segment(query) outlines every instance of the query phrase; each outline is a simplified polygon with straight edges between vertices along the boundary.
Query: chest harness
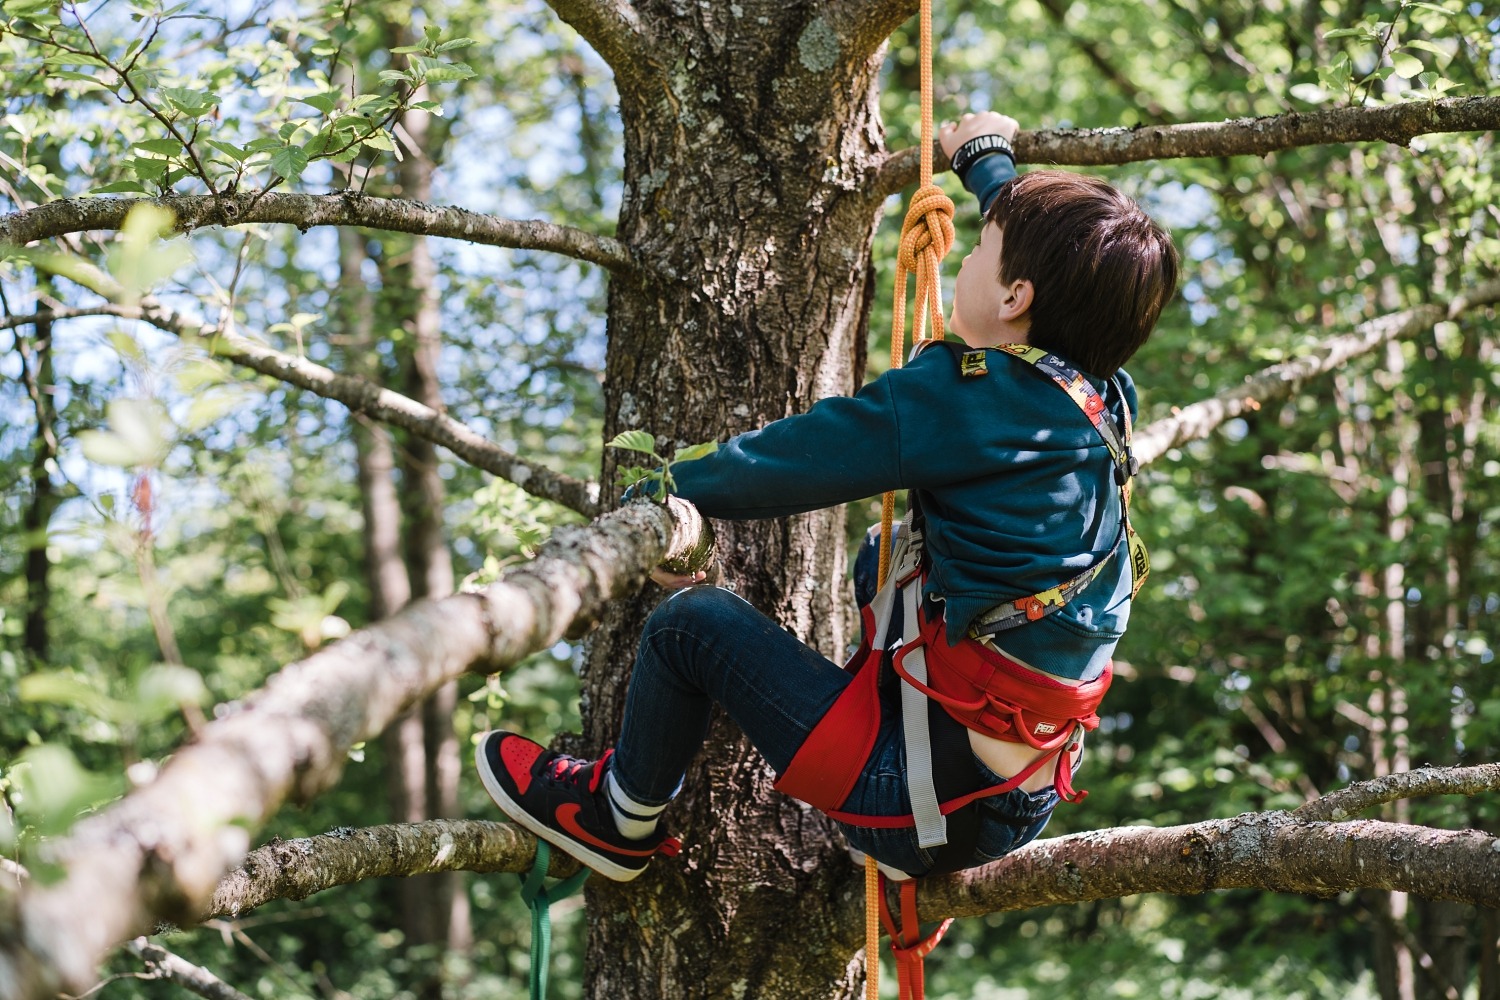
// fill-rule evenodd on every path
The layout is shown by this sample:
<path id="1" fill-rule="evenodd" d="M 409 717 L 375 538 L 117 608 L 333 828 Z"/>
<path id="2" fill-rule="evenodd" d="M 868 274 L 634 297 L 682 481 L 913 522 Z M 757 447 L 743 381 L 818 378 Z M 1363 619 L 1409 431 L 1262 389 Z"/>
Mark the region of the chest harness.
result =
<path id="1" fill-rule="evenodd" d="M 850 825 L 887 828 L 916 827 L 920 847 L 934 850 L 934 874 L 961 870 L 972 856 L 979 825 L 978 800 L 1016 789 L 1051 762 L 1055 790 L 1062 799 L 1078 803 L 1087 793 L 1072 789 L 1071 753 L 1080 747 L 1082 736 L 1100 725 L 1097 709 L 1112 679 L 1110 665 L 1098 679 L 1078 686 L 1064 684 L 1012 660 L 982 640 L 1056 612 L 1094 581 L 1125 540 L 1132 573 L 1132 598 L 1138 592 L 1150 567 L 1146 549 L 1128 521 L 1131 481 L 1139 466 L 1130 451 L 1131 427 L 1128 405 L 1124 407 L 1123 431 L 1110 417 L 1104 400 L 1084 376 L 1055 354 L 1022 344 L 997 348 L 1024 360 L 1068 394 L 1102 438 L 1109 452 L 1122 515 L 1108 554 L 1084 572 L 1051 589 L 1001 604 L 978 617 L 957 647 L 947 644 L 942 614 L 927 615 L 922 596 L 926 575 L 924 549 L 915 499 L 901 531 L 894 533 L 889 574 L 871 602 L 861 609 L 862 643 L 844 667 L 855 677 L 806 738 L 775 787 Z M 898 678 L 911 814 L 874 817 L 841 810 L 874 748 L 881 720 L 881 681 L 887 665 Z M 987 785 L 971 761 L 967 728 L 1009 742 L 1024 744 L 1040 752 L 1032 763 L 1000 784 Z M 965 376 L 986 375 L 984 350 L 963 353 L 959 366 Z M 896 607 L 902 608 L 899 634 L 891 627 Z"/>

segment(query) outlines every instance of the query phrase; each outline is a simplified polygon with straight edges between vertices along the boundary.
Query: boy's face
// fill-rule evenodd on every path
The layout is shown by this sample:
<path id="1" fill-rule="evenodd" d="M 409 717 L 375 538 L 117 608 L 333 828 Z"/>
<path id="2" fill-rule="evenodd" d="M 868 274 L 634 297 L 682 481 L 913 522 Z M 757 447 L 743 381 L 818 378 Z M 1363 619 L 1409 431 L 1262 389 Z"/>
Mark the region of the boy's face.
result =
<path id="1" fill-rule="evenodd" d="M 986 223 L 975 246 L 962 262 L 956 281 L 950 326 L 954 333 L 970 347 L 987 347 L 1005 343 L 1024 343 L 1029 322 L 1026 313 L 1030 303 L 1030 281 L 1002 285 L 1000 275 L 1002 232 L 994 223 Z M 1025 302 L 1018 298 L 1021 285 L 1025 286 Z"/>

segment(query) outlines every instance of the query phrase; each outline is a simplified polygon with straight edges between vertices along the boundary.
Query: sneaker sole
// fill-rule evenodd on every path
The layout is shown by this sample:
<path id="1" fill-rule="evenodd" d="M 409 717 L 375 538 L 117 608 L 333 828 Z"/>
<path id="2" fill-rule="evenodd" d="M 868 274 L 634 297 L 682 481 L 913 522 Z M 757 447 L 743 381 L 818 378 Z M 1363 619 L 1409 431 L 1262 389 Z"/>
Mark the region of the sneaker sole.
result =
<path id="1" fill-rule="evenodd" d="M 475 751 L 476 766 L 485 789 L 491 798 L 511 820 L 537 837 L 561 849 L 591 869 L 617 882 L 628 882 L 639 876 L 645 868 L 633 869 L 625 868 L 584 845 L 570 839 L 556 829 L 545 826 L 508 795 L 493 777 L 485 756 L 485 741 L 481 740 Z"/>

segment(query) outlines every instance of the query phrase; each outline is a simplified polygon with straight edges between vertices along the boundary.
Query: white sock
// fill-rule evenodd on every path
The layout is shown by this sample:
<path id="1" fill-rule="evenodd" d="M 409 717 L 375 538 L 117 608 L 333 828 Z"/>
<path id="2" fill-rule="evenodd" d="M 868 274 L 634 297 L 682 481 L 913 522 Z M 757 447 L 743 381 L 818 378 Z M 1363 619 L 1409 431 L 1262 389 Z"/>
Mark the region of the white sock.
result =
<path id="1" fill-rule="evenodd" d="M 638 840 L 651 836 L 656 830 L 659 815 L 665 809 L 665 805 L 650 806 L 639 803 L 630 798 L 617 784 L 614 773 L 610 771 L 604 779 L 612 815 L 619 833 L 626 838 Z"/>

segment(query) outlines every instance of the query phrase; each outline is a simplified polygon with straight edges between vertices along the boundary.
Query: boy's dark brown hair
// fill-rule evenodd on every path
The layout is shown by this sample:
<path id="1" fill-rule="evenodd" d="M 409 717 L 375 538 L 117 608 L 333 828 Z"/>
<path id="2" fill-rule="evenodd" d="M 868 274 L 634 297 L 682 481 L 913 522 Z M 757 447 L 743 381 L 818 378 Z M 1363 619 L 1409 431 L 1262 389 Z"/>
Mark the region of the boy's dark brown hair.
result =
<path id="1" fill-rule="evenodd" d="M 1108 378 L 1145 343 L 1176 287 L 1179 257 L 1171 238 L 1136 202 L 1100 179 L 1063 171 L 1031 171 L 1002 186 L 986 216 L 1003 232 L 999 281 L 1030 280 L 1034 288 L 1028 343 L 1059 354 L 1089 374 Z"/>

